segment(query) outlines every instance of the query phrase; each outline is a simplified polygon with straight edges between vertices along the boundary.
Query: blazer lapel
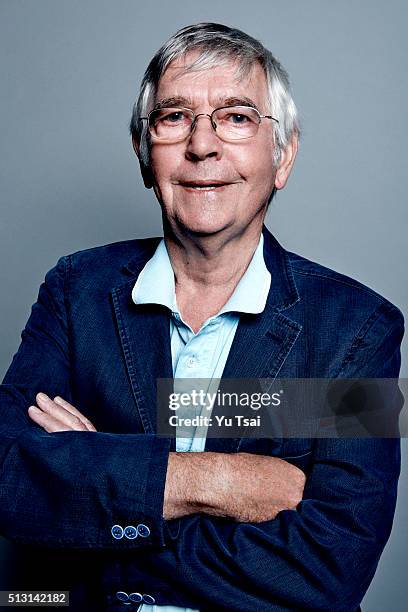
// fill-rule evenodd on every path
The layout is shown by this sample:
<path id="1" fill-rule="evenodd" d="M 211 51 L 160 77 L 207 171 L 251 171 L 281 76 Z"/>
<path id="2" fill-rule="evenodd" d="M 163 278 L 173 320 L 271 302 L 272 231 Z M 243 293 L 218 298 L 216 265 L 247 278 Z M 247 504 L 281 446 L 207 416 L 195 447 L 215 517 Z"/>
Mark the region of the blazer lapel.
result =
<path id="1" fill-rule="evenodd" d="M 300 300 L 293 276 L 288 256 L 286 252 L 264 226 L 264 255 L 265 263 L 271 275 L 271 285 L 264 311 L 258 315 L 248 314 L 242 314 L 240 320 L 223 373 L 223 378 L 275 378 L 300 333 L 302 326 L 282 313 Z"/>
<path id="2" fill-rule="evenodd" d="M 152 249 L 127 264 L 126 268 L 134 277 L 129 281 L 111 291 L 112 300 L 123 354 L 133 395 L 146 433 L 154 433 L 156 429 L 157 378 L 172 378 L 172 367 L 169 325 L 169 314 L 166 308 L 156 305 L 137 305 L 132 301 L 131 292 L 137 277 L 148 260 L 152 255 L 160 239 L 156 239 Z"/>
<path id="3" fill-rule="evenodd" d="M 225 379 L 243 378 L 252 379 L 266 378 L 275 379 L 301 331 L 303 327 L 281 312 L 296 304 L 300 298 L 294 280 L 289 260 L 286 252 L 265 227 L 264 229 L 264 257 L 266 265 L 271 275 L 271 286 L 264 311 L 260 315 L 242 314 L 223 373 L 220 385 L 221 390 Z M 234 452 L 238 448 L 241 438 L 215 438 L 207 437 L 205 450 L 217 452 Z M 216 407 L 212 412 L 215 417 L 217 413 Z"/>

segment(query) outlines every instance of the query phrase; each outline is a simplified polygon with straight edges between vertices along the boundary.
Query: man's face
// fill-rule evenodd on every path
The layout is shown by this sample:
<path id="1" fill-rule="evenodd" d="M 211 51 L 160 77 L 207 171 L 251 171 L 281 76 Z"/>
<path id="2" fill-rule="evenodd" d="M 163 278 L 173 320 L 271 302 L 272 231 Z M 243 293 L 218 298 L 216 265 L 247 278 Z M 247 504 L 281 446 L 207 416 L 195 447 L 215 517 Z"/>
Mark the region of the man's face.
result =
<path id="1" fill-rule="evenodd" d="M 268 199 L 275 184 L 276 174 L 273 163 L 274 146 L 272 119 L 263 119 L 255 136 L 246 140 L 232 142 L 223 142 L 214 130 L 208 117 L 199 117 L 194 132 L 184 141 L 172 144 L 152 143 L 151 164 L 154 190 L 163 210 L 164 214 L 177 236 L 181 233 L 213 235 L 222 232 L 224 236 L 234 237 L 251 227 L 259 229 L 262 225 Z M 216 108 L 229 105 L 247 105 L 249 99 L 262 115 L 270 114 L 267 104 L 267 87 L 264 73 L 260 64 L 255 64 L 246 78 L 237 80 L 237 65 L 233 62 L 202 71 L 183 72 L 183 67 L 195 58 L 196 54 L 188 54 L 170 64 L 159 83 L 156 99 L 157 104 L 170 99 L 168 106 L 180 106 L 190 108 L 196 113 L 210 113 Z M 203 188 L 206 182 L 209 187 Z M 209 186 L 216 182 L 217 186 Z"/>

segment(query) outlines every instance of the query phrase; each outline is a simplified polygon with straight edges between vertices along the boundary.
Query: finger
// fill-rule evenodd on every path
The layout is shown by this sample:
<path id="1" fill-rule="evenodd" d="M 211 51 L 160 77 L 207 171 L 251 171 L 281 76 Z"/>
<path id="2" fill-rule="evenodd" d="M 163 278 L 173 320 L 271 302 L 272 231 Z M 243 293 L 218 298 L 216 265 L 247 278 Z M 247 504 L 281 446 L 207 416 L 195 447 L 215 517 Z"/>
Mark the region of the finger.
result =
<path id="1" fill-rule="evenodd" d="M 28 409 L 28 413 L 31 419 L 43 428 L 46 432 L 50 433 L 64 431 L 68 431 L 73 429 L 71 426 L 67 425 L 51 415 L 43 411 L 36 406 L 30 406 Z"/>
<path id="2" fill-rule="evenodd" d="M 38 393 L 36 396 L 38 407 L 43 411 L 58 421 L 63 425 L 67 425 L 68 429 L 79 430 L 87 429 L 84 423 L 76 416 L 66 410 L 52 400 L 45 393 Z"/>
<path id="3" fill-rule="evenodd" d="M 92 422 L 71 404 L 60 396 L 54 397 L 54 402 L 58 404 L 66 410 L 72 414 L 78 417 L 86 426 L 90 431 L 97 431 Z"/>

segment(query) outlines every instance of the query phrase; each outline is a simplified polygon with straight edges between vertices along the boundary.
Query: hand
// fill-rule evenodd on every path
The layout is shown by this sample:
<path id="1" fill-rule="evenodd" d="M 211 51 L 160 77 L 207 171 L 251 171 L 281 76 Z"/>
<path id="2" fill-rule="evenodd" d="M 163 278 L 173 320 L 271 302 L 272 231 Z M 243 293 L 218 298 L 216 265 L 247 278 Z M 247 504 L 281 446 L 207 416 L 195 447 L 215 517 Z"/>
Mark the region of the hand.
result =
<path id="1" fill-rule="evenodd" d="M 180 453 L 170 452 L 165 486 L 163 515 L 166 520 L 200 512 L 216 516 L 226 516 L 240 522 L 260 522 L 273 519 L 281 510 L 294 509 L 302 499 L 306 478 L 301 470 L 289 463 L 276 457 L 243 453 L 234 453 L 230 454 L 210 452 L 194 453 Z"/>
<path id="2" fill-rule="evenodd" d="M 57 396 L 53 400 L 43 393 L 37 393 L 36 398 L 38 406 L 30 406 L 28 409 L 28 414 L 32 420 L 42 427 L 46 431 L 49 433 L 64 431 L 97 431 L 90 421 L 72 405 L 61 397 Z"/>

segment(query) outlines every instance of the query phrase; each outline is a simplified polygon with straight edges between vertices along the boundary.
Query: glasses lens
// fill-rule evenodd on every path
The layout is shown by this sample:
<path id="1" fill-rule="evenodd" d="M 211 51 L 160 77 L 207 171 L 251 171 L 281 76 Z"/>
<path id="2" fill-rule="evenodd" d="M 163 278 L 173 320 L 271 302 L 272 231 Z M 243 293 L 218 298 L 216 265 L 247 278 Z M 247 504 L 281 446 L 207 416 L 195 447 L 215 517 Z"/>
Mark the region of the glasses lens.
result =
<path id="1" fill-rule="evenodd" d="M 175 141 L 183 139 L 189 133 L 193 119 L 193 113 L 188 111 L 188 109 L 174 108 L 160 108 L 150 113 L 149 126 L 150 132 L 154 138 L 160 140 Z"/>
<path id="2" fill-rule="evenodd" d="M 257 133 L 260 121 L 260 117 L 256 110 L 250 107 L 239 106 L 227 107 L 218 109 L 214 114 L 214 120 L 217 126 L 217 133 L 221 139 L 234 140 L 249 138 L 253 136 Z"/>

